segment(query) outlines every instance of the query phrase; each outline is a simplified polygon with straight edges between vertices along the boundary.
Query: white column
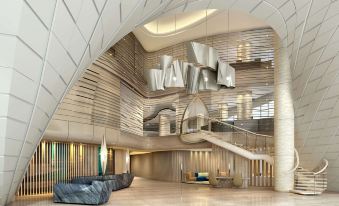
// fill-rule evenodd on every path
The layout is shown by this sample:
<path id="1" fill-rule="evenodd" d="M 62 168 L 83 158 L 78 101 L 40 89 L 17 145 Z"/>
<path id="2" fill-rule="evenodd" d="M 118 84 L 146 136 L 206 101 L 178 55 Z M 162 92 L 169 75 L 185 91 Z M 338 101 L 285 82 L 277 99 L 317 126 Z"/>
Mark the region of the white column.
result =
<path id="1" fill-rule="evenodd" d="M 170 117 L 169 115 L 161 114 L 159 116 L 159 136 L 165 136 L 170 135 Z"/>
<path id="2" fill-rule="evenodd" d="M 274 138 L 275 156 L 274 158 L 275 162 L 274 166 L 275 178 L 275 190 L 280 191 L 287 192 L 294 188 L 294 173 L 287 172 L 294 167 L 294 114 L 292 92 L 292 83 L 289 60 L 286 48 L 279 48 L 277 44 L 275 54 L 274 83 L 275 116 L 274 117 Z"/>
<path id="3" fill-rule="evenodd" d="M 252 113 L 252 92 L 250 91 L 243 91 L 238 94 L 237 95 L 237 119 L 240 120 L 244 120 L 251 119 Z"/>

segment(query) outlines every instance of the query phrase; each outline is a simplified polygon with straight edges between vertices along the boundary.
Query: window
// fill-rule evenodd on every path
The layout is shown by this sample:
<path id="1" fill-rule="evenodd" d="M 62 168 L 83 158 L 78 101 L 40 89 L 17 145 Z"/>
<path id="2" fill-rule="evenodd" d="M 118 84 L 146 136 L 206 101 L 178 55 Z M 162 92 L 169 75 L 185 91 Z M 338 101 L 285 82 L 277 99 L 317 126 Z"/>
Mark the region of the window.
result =
<path id="1" fill-rule="evenodd" d="M 257 119 L 268 118 L 274 117 L 274 101 L 268 101 L 270 102 L 261 105 L 252 109 L 252 113 L 253 119 Z"/>

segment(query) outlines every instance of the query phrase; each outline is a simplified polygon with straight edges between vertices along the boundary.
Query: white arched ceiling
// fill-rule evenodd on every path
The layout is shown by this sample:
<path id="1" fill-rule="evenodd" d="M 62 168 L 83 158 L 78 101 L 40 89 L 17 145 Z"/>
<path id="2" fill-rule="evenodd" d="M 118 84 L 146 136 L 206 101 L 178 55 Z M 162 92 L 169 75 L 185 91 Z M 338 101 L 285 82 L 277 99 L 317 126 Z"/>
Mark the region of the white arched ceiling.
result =
<path id="1" fill-rule="evenodd" d="M 238 10 L 214 10 L 207 10 L 212 11 L 206 20 L 205 16 L 206 14 L 206 10 L 202 10 L 184 13 L 176 15 L 164 16 L 134 30 L 133 32 L 142 45 L 144 49 L 148 52 L 158 51 L 159 50 L 175 44 L 212 35 L 235 32 L 268 27 L 264 22 L 253 17 L 247 12 L 242 12 Z M 156 33 L 158 28 L 168 31 L 168 33 Z M 182 28 L 176 28 L 178 24 L 182 24 Z M 146 28 L 146 25 L 151 25 L 150 28 Z"/>
<path id="2" fill-rule="evenodd" d="M 263 20 L 276 31 L 289 51 L 294 90 L 296 125 L 296 142 L 301 155 L 302 164 L 310 167 L 322 158 L 326 158 L 330 161 L 329 176 L 329 188 L 339 190 L 339 140 L 338 136 L 339 108 L 339 82 L 338 77 L 339 67 L 338 46 L 339 2 L 332 0 L 215 0 L 161 0 L 157 1 L 143 0 L 83 0 L 79 1 L 67 0 L 2 0 L 0 6 L 0 135 L 0 206 L 12 200 L 29 161 L 49 121 L 65 93 L 92 61 L 136 26 L 147 22 L 164 13 L 168 14 L 209 8 L 241 10 Z"/>

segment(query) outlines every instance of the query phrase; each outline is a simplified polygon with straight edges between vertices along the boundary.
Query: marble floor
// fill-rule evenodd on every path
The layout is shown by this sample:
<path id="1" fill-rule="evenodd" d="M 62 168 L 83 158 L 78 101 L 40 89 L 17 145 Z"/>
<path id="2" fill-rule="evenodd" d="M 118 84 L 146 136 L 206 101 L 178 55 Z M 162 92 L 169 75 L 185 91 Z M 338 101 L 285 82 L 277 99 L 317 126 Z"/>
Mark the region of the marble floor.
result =
<path id="1" fill-rule="evenodd" d="M 104 205 L 121 206 L 168 206 L 172 205 L 185 206 L 229 206 L 234 205 L 241 206 L 245 206 L 249 205 L 254 206 L 294 206 L 298 205 L 317 206 L 323 206 L 321 205 L 332 206 L 339 205 L 339 193 L 325 193 L 320 196 L 304 196 L 288 193 L 279 193 L 271 190 L 258 188 L 244 189 L 211 188 L 207 185 L 198 185 L 174 183 L 155 181 L 140 178 L 136 178 L 130 188 L 124 189 L 119 191 L 113 192 L 108 203 Z M 35 205 L 40 206 L 57 205 L 61 205 L 65 206 L 65 204 L 54 204 L 51 199 L 51 197 L 45 197 L 37 198 L 31 197 L 29 198 L 19 199 L 10 205 L 13 206 L 31 206 Z"/>

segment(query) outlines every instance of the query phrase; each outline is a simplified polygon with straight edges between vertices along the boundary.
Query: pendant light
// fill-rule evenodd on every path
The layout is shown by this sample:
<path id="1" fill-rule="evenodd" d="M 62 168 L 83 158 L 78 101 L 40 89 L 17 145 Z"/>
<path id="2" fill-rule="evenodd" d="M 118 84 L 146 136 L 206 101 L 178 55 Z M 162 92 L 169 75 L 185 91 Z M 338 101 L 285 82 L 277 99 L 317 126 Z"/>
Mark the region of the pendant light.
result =
<path id="1" fill-rule="evenodd" d="M 227 36 L 226 51 L 226 62 L 228 65 L 229 59 L 229 35 L 230 37 L 229 32 L 229 17 L 230 19 L 229 13 L 229 9 L 227 9 Z"/>
<path id="2" fill-rule="evenodd" d="M 107 163 L 107 156 L 108 154 L 106 142 L 105 135 L 103 135 L 101 146 L 100 159 L 101 161 L 102 175 L 105 175 Z"/>

